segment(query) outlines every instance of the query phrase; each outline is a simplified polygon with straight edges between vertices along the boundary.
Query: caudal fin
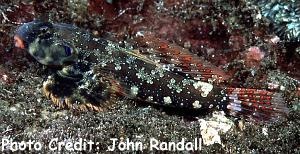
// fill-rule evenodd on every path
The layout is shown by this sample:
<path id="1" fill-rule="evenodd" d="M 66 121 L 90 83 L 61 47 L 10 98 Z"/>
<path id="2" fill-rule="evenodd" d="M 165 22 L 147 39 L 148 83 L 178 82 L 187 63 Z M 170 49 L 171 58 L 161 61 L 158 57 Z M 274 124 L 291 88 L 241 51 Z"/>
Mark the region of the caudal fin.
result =
<path id="1" fill-rule="evenodd" d="M 281 94 L 264 90 L 253 89 L 237 88 L 227 88 L 226 91 L 227 95 L 226 95 L 228 102 L 227 109 L 229 110 L 229 114 L 233 115 L 234 116 L 243 116 L 256 121 L 275 121 L 281 118 L 286 116 L 288 113 L 288 109 L 283 98 Z"/>

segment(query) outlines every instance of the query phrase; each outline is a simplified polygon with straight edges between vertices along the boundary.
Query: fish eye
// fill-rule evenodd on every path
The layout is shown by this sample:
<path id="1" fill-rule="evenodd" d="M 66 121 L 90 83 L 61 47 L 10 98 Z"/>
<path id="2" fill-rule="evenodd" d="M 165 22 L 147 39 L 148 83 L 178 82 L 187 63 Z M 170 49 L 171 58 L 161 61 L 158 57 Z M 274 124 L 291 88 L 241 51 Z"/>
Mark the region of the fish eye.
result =
<path id="1" fill-rule="evenodd" d="M 65 53 L 67 56 L 71 56 L 72 54 L 72 49 L 70 47 L 66 46 L 64 46 Z"/>
<path id="2" fill-rule="evenodd" d="M 40 30 L 42 33 L 46 33 L 49 29 L 50 28 L 46 26 L 42 26 L 41 28 L 40 26 Z"/>
<path id="3" fill-rule="evenodd" d="M 42 39 L 47 39 L 51 37 L 52 37 L 52 33 L 51 29 L 52 31 L 51 27 L 47 26 L 43 26 L 39 28 L 39 37 L 44 38 Z"/>

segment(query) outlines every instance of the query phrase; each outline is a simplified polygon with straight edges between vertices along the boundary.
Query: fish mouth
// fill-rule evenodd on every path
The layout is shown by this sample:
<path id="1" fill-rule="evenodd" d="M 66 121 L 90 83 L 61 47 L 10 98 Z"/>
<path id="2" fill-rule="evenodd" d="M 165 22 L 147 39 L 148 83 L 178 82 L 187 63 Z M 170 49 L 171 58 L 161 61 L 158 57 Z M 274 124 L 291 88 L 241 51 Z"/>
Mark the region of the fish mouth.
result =
<path id="1" fill-rule="evenodd" d="M 14 38 L 15 47 L 23 49 L 25 49 L 25 45 L 23 39 L 22 39 L 17 35 L 15 35 Z"/>

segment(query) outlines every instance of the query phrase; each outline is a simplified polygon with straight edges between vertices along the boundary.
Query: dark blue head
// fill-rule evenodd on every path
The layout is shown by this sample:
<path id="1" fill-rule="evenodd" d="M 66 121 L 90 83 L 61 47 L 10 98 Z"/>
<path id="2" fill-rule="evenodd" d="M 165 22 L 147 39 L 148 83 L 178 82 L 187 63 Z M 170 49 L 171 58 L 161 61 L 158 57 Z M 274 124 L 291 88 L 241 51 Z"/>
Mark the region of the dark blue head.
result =
<path id="1" fill-rule="evenodd" d="M 34 20 L 34 21 L 26 23 L 21 26 L 16 30 L 14 38 L 15 40 L 15 46 L 17 47 L 24 48 L 28 48 L 28 45 L 34 41 L 38 36 L 42 35 L 45 37 L 50 37 L 53 26 L 52 24 L 48 22 L 44 22 L 39 20 Z"/>
<path id="2" fill-rule="evenodd" d="M 14 37 L 15 41 L 15 46 L 23 49 L 27 49 L 29 54 L 33 56 L 36 60 L 42 64 L 46 65 L 57 66 L 68 65 L 77 61 L 78 52 L 70 39 L 64 39 L 63 35 L 64 36 L 69 27 L 65 26 L 62 24 L 54 24 L 47 22 L 43 22 L 39 20 L 37 20 L 30 22 L 26 23 L 18 28 Z M 73 31 L 69 30 L 68 32 L 70 33 Z"/>

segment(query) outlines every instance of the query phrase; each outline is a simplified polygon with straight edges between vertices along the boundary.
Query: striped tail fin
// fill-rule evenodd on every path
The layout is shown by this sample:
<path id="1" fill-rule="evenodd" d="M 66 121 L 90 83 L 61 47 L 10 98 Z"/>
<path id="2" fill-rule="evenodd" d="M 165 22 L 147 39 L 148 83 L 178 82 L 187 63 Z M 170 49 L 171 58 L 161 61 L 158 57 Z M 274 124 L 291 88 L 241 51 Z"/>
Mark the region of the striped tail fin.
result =
<path id="1" fill-rule="evenodd" d="M 286 116 L 288 113 L 288 109 L 283 98 L 281 94 L 264 90 L 253 89 L 237 88 L 226 88 L 226 98 L 228 101 L 227 109 L 228 109 L 230 115 L 237 116 L 243 116 L 247 118 L 252 119 L 255 121 L 275 121 L 281 118 Z"/>

